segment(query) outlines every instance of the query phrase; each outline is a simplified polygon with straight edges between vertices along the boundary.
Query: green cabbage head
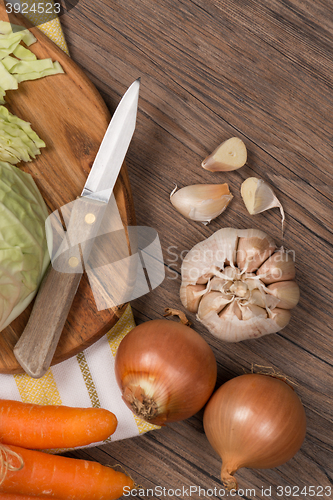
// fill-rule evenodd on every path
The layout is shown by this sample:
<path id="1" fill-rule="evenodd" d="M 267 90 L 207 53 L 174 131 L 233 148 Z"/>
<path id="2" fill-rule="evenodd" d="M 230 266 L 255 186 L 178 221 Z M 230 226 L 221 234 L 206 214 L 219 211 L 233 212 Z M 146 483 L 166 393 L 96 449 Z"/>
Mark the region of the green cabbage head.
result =
<path id="1" fill-rule="evenodd" d="M 47 245 L 45 226 L 45 221 L 48 216 L 48 211 L 44 201 L 32 177 L 14 166 L 6 162 L 0 162 L 0 331 L 10 324 L 28 305 L 33 299 L 45 271 L 50 261 Z"/>

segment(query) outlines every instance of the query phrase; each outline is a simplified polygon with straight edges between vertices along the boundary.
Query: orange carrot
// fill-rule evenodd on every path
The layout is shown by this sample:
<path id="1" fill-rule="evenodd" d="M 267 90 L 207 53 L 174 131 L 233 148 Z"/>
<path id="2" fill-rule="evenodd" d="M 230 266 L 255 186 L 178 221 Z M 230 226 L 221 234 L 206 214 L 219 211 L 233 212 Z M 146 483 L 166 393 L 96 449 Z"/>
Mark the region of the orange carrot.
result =
<path id="1" fill-rule="evenodd" d="M 117 417 L 111 412 L 101 408 L 75 408 L 64 406 L 40 405 L 8 400 L 0 400 L 0 442 L 22 447 L 36 449 L 68 448 L 81 447 L 103 441 L 113 434 L 117 426 Z"/>
<path id="2" fill-rule="evenodd" d="M 0 493 L 0 500 L 40 500 L 44 498 L 44 500 L 45 500 L 45 497 L 30 496 L 24 495 L 11 494 L 7 493 Z M 52 497 L 52 500 L 59 500 L 53 497 Z"/>
<path id="3" fill-rule="evenodd" d="M 8 470 L 0 486 L 0 492 L 22 495 L 36 496 L 61 500 L 114 500 L 133 489 L 134 485 L 133 480 L 123 473 L 95 462 L 55 455 L 13 446 L 5 447 L 20 456 L 23 460 L 24 466 L 19 470 Z M 7 460 L 13 468 L 19 468 L 20 462 L 15 455 L 7 454 Z"/>

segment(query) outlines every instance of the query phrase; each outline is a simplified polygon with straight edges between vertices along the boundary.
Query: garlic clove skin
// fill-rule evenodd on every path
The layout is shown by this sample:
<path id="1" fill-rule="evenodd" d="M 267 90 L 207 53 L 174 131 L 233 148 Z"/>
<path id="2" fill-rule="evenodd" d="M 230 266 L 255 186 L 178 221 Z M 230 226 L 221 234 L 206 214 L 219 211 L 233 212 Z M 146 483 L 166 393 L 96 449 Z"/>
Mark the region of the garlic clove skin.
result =
<path id="1" fill-rule="evenodd" d="M 260 268 L 258 269 L 257 274 L 262 282 L 266 284 L 270 284 L 276 282 L 294 280 L 296 272 L 293 257 L 282 249 L 276 252 L 264 262 Z"/>
<path id="2" fill-rule="evenodd" d="M 280 330 L 286 327 L 288 324 L 291 318 L 291 313 L 289 309 L 281 309 L 276 307 L 272 310 L 271 314 L 271 318 L 278 326 Z"/>
<path id="3" fill-rule="evenodd" d="M 203 274 L 198 278 L 196 283 L 199 284 L 205 284 L 209 282 L 219 271 L 219 269 L 217 266 L 213 265 Z"/>
<path id="4" fill-rule="evenodd" d="M 193 247 L 183 260 L 181 268 L 182 279 L 182 283 L 181 287 L 185 287 L 189 284 L 202 284 L 209 282 L 208 274 L 211 278 L 220 269 L 224 269 L 226 265 L 235 264 L 236 258 L 236 253 L 238 241 L 238 230 L 233 228 L 225 228 L 216 232 L 204 241 L 200 242 Z M 185 308 L 186 306 L 186 301 L 181 300 Z"/>
<path id="5" fill-rule="evenodd" d="M 243 298 L 241 299 L 247 298 L 250 296 L 250 292 L 248 289 L 247 284 L 242 281 L 237 281 L 237 280 L 233 282 L 232 283 L 229 288 L 230 292 L 234 294 L 237 297 Z"/>
<path id="6" fill-rule="evenodd" d="M 170 195 L 170 200 L 173 206 L 185 217 L 189 219 L 207 224 L 221 214 L 227 207 L 233 197 L 229 190 L 228 184 L 198 184 L 185 187 L 176 191 L 177 187 Z"/>
<path id="7" fill-rule="evenodd" d="M 292 309 L 298 304 L 300 297 L 300 290 L 298 284 L 294 281 L 279 281 L 271 284 L 267 286 L 268 293 L 277 298 L 279 302 L 278 303 L 278 307 L 282 309 Z"/>
<path id="8" fill-rule="evenodd" d="M 263 180 L 255 177 L 250 177 L 243 182 L 241 186 L 241 195 L 243 199 L 245 205 L 249 213 L 253 215 L 260 213 L 268 209 L 277 207 L 281 208 L 281 204 L 275 195 L 270 185 Z"/>
<path id="9" fill-rule="evenodd" d="M 245 273 L 243 279 L 243 280 L 247 285 L 249 290 L 252 291 L 256 289 L 258 289 L 262 286 L 264 286 L 263 284 L 257 276 L 253 273 Z"/>
<path id="10" fill-rule="evenodd" d="M 203 285 L 200 284 L 196 285 L 188 285 L 185 290 L 184 288 L 186 294 L 187 308 L 189 312 L 196 313 L 198 309 L 199 303 L 203 294 L 203 293 L 206 289 L 206 286 L 202 284 Z"/>
<path id="11" fill-rule="evenodd" d="M 223 269 L 222 273 L 226 276 L 231 279 L 237 279 L 238 272 L 237 268 L 231 266 L 227 266 Z"/>
<path id="12" fill-rule="evenodd" d="M 211 291 L 206 294 L 201 300 L 198 308 L 197 317 L 201 320 L 210 315 L 215 313 L 219 313 L 223 310 L 226 305 L 230 303 L 232 299 L 226 295 L 220 292 L 215 291 Z"/>
<path id="13" fill-rule="evenodd" d="M 209 291 L 218 291 L 224 293 L 225 291 L 225 287 L 227 287 L 231 285 L 232 283 L 232 281 L 228 281 L 227 279 L 216 276 L 209 282 L 209 283 L 208 287 Z"/>
<path id="14" fill-rule="evenodd" d="M 243 141 L 237 137 L 232 137 L 221 144 L 208 156 L 203 161 L 201 165 L 204 169 L 214 172 L 219 171 L 232 171 L 240 168 L 245 165 L 247 158 L 247 150 Z"/>
<path id="15" fill-rule="evenodd" d="M 251 295 L 249 299 L 249 303 L 252 304 L 256 305 L 262 308 L 271 308 L 271 309 L 275 308 L 279 303 L 280 306 L 280 300 L 276 297 L 260 291 L 259 289 L 254 289 L 251 293 Z"/>
<path id="16" fill-rule="evenodd" d="M 275 333 L 283 329 L 288 323 L 290 318 L 285 315 L 282 318 L 280 311 L 288 313 L 291 311 L 281 309 L 278 311 L 275 307 L 272 317 L 253 316 L 245 321 L 242 319 L 242 315 L 238 303 L 234 301 L 226 306 L 221 313 L 212 312 L 210 315 L 203 318 L 197 317 L 198 320 L 209 330 L 211 334 L 225 342 L 233 343 L 251 339 L 255 339 L 270 334 Z"/>
<path id="17" fill-rule="evenodd" d="M 242 313 L 237 302 L 235 301 L 234 301 L 229 304 L 221 311 L 218 314 L 219 318 L 220 318 L 233 321 L 235 317 L 237 321 L 242 319 Z"/>
<path id="18" fill-rule="evenodd" d="M 273 253 L 276 248 L 274 240 L 263 232 L 258 230 L 250 230 L 247 234 L 239 239 L 237 251 L 237 261 L 236 261 L 238 268 L 249 273 L 256 271 L 263 262 Z"/>
<path id="19" fill-rule="evenodd" d="M 221 286 L 223 282 L 224 289 L 227 288 L 227 285 L 232 283 L 234 280 L 238 279 L 239 274 L 239 270 L 236 268 L 231 266 L 227 266 L 222 270 L 217 269 L 215 273 L 215 278 L 211 278 L 210 287 L 212 282 L 214 279 L 217 284 L 217 279 L 221 280 L 220 283 Z"/>
<path id="20" fill-rule="evenodd" d="M 282 229 L 285 218 L 285 214 L 282 205 L 274 193 L 270 185 L 263 180 L 255 177 L 249 177 L 241 184 L 241 195 L 248 211 L 251 215 L 255 215 L 276 207 L 280 209 L 282 220 Z"/>
<path id="21" fill-rule="evenodd" d="M 249 301 L 250 303 L 258 306 L 264 308 L 266 304 L 265 303 L 265 298 L 264 298 L 262 293 L 257 289 L 254 289 L 251 293 L 251 295 Z"/>
<path id="22" fill-rule="evenodd" d="M 267 313 L 265 309 L 261 307 L 254 304 L 246 304 L 248 305 L 241 306 L 242 316 L 242 320 L 246 321 L 253 318 L 267 318 Z"/>

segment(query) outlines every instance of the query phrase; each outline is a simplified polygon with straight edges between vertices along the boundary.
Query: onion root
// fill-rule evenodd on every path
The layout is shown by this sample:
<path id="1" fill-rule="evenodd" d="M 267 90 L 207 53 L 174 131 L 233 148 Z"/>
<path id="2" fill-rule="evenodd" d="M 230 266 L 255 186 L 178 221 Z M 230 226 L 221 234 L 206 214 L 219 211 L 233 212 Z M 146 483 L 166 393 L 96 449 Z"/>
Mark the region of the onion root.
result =
<path id="1" fill-rule="evenodd" d="M 236 479 L 233 475 L 235 471 L 233 471 L 229 472 L 229 468 L 222 466 L 221 473 L 221 479 L 223 484 L 228 491 L 235 490 L 239 489 L 238 488 L 238 483 Z"/>
<path id="2" fill-rule="evenodd" d="M 147 421 L 149 421 L 157 416 L 158 410 L 158 406 L 152 397 L 147 396 L 139 385 L 138 387 L 132 388 L 126 387 L 123 397 L 130 405 L 133 412 L 135 414 L 139 417 Z"/>

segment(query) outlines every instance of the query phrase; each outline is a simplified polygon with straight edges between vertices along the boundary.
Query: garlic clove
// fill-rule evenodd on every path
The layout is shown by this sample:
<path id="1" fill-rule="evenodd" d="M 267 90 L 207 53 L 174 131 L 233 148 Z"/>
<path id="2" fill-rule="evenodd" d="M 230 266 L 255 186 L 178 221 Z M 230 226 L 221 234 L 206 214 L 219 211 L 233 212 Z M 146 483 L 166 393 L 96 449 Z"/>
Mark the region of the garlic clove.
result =
<path id="1" fill-rule="evenodd" d="M 277 332 L 283 328 L 269 316 L 265 318 L 259 315 L 252 315 L 252 317 L 246 321 L 242 319 L 242 313 L 238 301 L 234 300 L 234 301 L 226 305 L 222 311 L 218 314 L 215 312 L 202 319 L 197 314 L 197 319 L 215 336 L 223 341 L 232 343 L 250 339 L 258 338 L 265 335 Z M 276 315 L 277 308 L 274 309 Z"/>
<path id="2" fill-rule="evenodd" d="M 226 208 L 232 199 L 233 197 L 229 190 L 228 184 L 199 184 L 187 186 L 177 191 L 177 186 L 170 195 L 170 200 L 172 204 L 183 216 L 192 220 L 204 223 L 208 223 L 222 213 Z"/>
<path id="3" fill-rule="evenodd" d="M 248 304 L 246 305 L 240 305 L 240 307 L 242 314 L 242 320 L 246 321 L 251 319 L 254 318 L 267 318 L 267 313 L 265 309 L 261 307 L 254 304 Z"/>
<path id="4" fill-rule="evenodd" d="M 237 268 L 227 265 L 225 268 L 216 272 L 216 276 L 217 276 L 224 279 L 228 281 L 229 279 L 232 280 L 237 279 L 239 272 Z"/>
<path id="5" fill-rule="evenodd" d="M 211 280 L 209 285 L 210 289 L 214 289 L 215 286 L 217 290 L 225 292 L 233 282 L 233 280 L 237 279 L 239 272 L 237 268 L 229 266 L 227 266 L 222 270 L 216 270 L 215 277 Z"/>
<path id="6" fill-rule="evenodd" d="M 263 284 L 257 276 L 253 273 L 246 273 L 244 276 L 243 280 L 246 284 L 249 290 L 251 291 L 262 288 Z"/>
<path id="7" fill-rule="evenodd" d="M 263 308 L 265 307 L 265 298 L 260 290 L 256 289 L 254 289 L 251 293 L 250 300 L 249 298 L 249 303 L 256 305 Z"/>
<path id="8" fill-rule="evenodd" d="M 254 289 L 256 290 L 253 290 L 249 299 L 249 304 L 253 304 L 265 309 L 270 308 L 275 308 L 278 304 L 280 307 L 280 301 L 278 298 L 261 291 L 258 289 Z"/>
<path id="9" fill-rule="evenodd" d="M 234 301 L 229 304 L 221 311 L 218 314 L 219 318 L 220 318 L 224 320 L 233 320 L 235 317 L 239 320 L 243 319 L 242 318 L 242 313 L 240 309 L 239 304 L 235 301 Z"/>
<path id="10" fill-rule="evenodd" d="M 197 315 L 200 320 L 212 314 L 219 314 L 223 310 L 226 305 L 230 303 L 232 299 L 226 295 L 220 292 L 212 291 L 204 295 L 201 300 L 199 304 Z"/>
<path id="11" fill-rule="evenodd" d="M 196 284 L 207 284 L 220 270 L 217 266 L 213 265 L 212 265 L 208 270 L 197 279 Z"/>
<path id="12" fill-rule="evenodd" d="M 246 284 L 242 281 L 235 281 L 231 284 L 230 288 L 230 292 L 234 294 L 237 297 L 244 299 L 249 297 L 250 293 Z"/>
<path id="13" fill-rule="evenodd" d="M 252 216 L 272 208 L 279 207 L 282 219 L 282 231 L 285 218 L 285 214 L 282 206 L 269 184 L 263 180 L 253 177 L 249 177 L 241 184 L 241 195 L 248 211 Z"/>
<path id="14" fill-rule="evenodd" d="M 209 282 L 209 276 L 213 277 L 215 275 L 228 264 L 235 262 L 238 239 L 238 230 L 231 228 L 223 228 L 213 234 L 207 239 L 196 244 L 184 258 L 181 266 L 182 284 L 203 284 Z"/>
<path id="15" fill-rule="evenodd" d="M 285 309 L 275 308 L 271 311 L 271 319 L 279 326 L 279 330 L 285 328 L 288 324 L 291 318 L 291 313 L 289 309 Z"/>
<path id="16" fill-rule="evenodd" d="M 253 229 L 246 232 L 245 235 L 240 237 L 239 239 L 237 251 L 237 260 L 236 260 L 238 268 L 249 273 L 254 271 L 273 253 L 276 248 L 276 246 L 273 239 L 265 233 L 261 231 Z"/>
<path id="17" fill-rule="evenodd" d="M 257 274 L 261 281 L 266 284 L 270 284 L 276 282 L 294 280 L 296 272 L 293 257 L 282 249 L 277 251 L 266 260 L 258 270 Z"/>
<path id="18" fill-rule="evenodd" d="M 209 282 L 208 289 L 209 287 L 209 291 L 218 291 L 224 293 L 226 288 L 232 284 L 232 281 L 229 281 L 224 278 L 219 277 L 216 276 Z"/>
<path id="19" fill-rule="evenodd" d="M 231 266 L 227 266 L 223 269 L 222 273 L 227 277 L 233 280 L 238 278 L 238 276 L 239 272 L 237 268 Z"/>
<path id="20" fill-rule="evenodd" d="M 247 150 L 243 141 L 237 137 L 232 137 L 221 144 L 208 156 L 203 161 L 201 165 L 204 169 L 215 172 L 216 171 L 232 171 L 240 168 L 247 162 Z"/>
<path id="21" fill-rule="evenodd" d="M 207 244 L 204 243 L 203 248 L 203 252 L 210 254 L 214 259 L 214 261 L 218 262 L 222 270 L 227 266 L 234 267 L 236 262 L 236 257 L 237 249 L 239 238 L 239 230 L 232 228 L 223 228 L 217 231 L 206 240 Z"/>
<path id="22" fill-rule="evenodd" d="M 299 301 L 300 295 L 300 290 L 298 284 L 294 281 L 282 281 L 273 283 L 267 286 L 268 293 L 275 297 L 279 300 L 278 307 L 282 309 L 291 309 L 295 307 Z"/>
<path id="23" fill-rule="evenodd" d="M 203 294 L 205 293 L 206 287 L 205 285 L 199 285 L 188 285 L 185 290 L 186 290 L 186 308 L 192 313 L 196 313 L 198 309 L 199 303 Z"/>

